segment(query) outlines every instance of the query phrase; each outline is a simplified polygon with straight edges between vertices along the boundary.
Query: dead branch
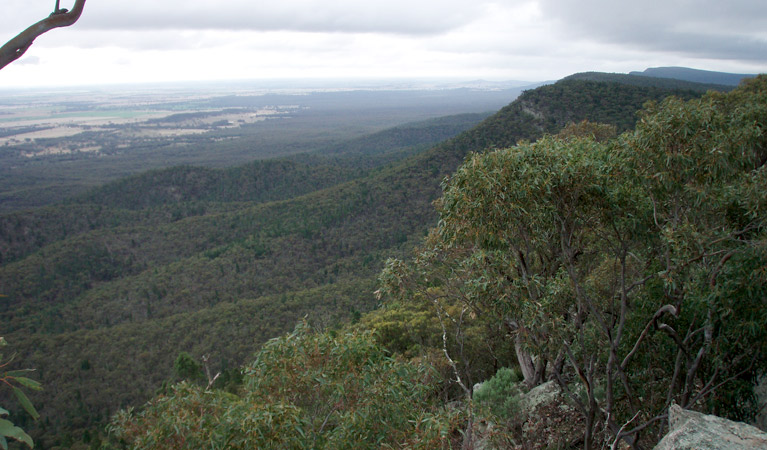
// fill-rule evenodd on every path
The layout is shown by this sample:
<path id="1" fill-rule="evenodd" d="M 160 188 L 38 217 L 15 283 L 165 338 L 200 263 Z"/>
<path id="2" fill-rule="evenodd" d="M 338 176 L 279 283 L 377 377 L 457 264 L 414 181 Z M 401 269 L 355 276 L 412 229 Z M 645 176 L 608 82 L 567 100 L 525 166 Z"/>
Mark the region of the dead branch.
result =
<path id="1" fill-rule="evenodd" d="M 217 372 L 215 376 L 211 377 L 211 373 L 209 365 L 209 355 L 203 355 L 202 358 L 206 375 L 208 379 L 208 384 L 206 388 L 206 392 L 210 390 L 215 382 L 221 374 L 221 372 Z"/>
<path id="2" fill-rule="evenodd" d="M 85 4 L 85 0 L 75 0 L 75 3 L 71 11 L 58 8 L 58 0 L 56 3 L 56 8 L 52 14 L 29 27 L 23 31 L 0 48 L 0 69 L 23 56 L 37 37 L 55 28 L 66 27 L 72 25 L 79 19 Z"/>

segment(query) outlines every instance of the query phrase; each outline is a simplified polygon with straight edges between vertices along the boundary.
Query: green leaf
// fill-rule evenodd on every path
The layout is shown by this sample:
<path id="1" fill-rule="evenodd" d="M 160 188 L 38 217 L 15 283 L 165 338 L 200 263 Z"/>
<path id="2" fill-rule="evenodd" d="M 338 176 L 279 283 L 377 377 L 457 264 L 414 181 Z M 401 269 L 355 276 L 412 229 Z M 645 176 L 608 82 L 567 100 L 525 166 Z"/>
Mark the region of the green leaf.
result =
<path id="1" fill-rule="evenodd" d="M 11 422 L 4 419 L 0 419 L 0 435 L 4 437 L 10 437 L 18 441 L 23 442 L 33 449 L 34 445 L 32 438 L 20 428 L 16 426 Z M 3 448 L 7 450 L 7 442 L 3 442 Z"/>
<path id="2" fill-rule="evenodd" d="M 36 420 L 40 417 L 39 413 L 36 410 L 30 401 L 24 393 L 24 392 L 17 388 L 18 387 L 13 387 L 13 392 L 19 402 L 26 412 Z"/>
<path id="3" fill-rule="evenodd" d="M 6 372 L 5 374 L 6 376 L 15 377 L 23 375 L 35 371 L 35 369 L 18 369 L 20 370 L 15 370 Z"/>
<path id="4" fill-rule="evenodd" d="M 9 412 L 3 408 L 1 406 L 0 409 L 0 416 L 5 415 L 9 415 Z"/>
<path id="5" fill-rule="evenodd" d="M 36 390 L 42 390 L 42 387 L 40 383 L 35 380 L 30 379 L 25 377 L 16 377 L 15 380 L 20 384 L 31 389 Z"/>

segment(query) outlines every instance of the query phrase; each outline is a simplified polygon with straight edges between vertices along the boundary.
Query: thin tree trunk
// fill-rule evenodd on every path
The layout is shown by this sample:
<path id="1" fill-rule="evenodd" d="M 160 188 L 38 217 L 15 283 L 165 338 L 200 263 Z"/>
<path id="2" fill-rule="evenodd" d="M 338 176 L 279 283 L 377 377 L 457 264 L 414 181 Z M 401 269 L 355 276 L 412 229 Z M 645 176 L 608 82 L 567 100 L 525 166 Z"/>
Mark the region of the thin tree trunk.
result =
<path id="1" fill-rule="evenodd" d="M 518 332 L 515 341 L 515 351 L 525 383 L 529 388 L 535 387 L 539 382 L 537 379 L 537 371 L 532 356 L 523 348 L 522 339 Z"/>

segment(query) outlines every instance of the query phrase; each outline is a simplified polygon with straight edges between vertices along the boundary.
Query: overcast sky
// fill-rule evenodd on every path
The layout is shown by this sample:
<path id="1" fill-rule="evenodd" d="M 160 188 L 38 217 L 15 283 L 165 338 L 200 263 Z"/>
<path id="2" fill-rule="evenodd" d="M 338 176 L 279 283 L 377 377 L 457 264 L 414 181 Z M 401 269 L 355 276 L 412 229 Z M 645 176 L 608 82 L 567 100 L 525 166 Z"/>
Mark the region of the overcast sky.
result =
<path id="1" fill-rule="evenodd" d="M 56 29 L 40 37 L 23 58 L 0 71 L 0 87 L 195 80 L 312 78 L 436 78 L 539 81 L 556 79 L 580 71 L 625 72 L 659 66 L 682 66 L 737 73 L 767 73 L 767 1 L 761 0 L 542 0 L 166 0 L 87 0 L 82 18 L 70 28 Z M 3 14 L 0 18 L 0 44 L 52 12 L 55 0 L 3 0 Z M 61 6 L 70 8 L 75 0 L 61 0 Z"/>

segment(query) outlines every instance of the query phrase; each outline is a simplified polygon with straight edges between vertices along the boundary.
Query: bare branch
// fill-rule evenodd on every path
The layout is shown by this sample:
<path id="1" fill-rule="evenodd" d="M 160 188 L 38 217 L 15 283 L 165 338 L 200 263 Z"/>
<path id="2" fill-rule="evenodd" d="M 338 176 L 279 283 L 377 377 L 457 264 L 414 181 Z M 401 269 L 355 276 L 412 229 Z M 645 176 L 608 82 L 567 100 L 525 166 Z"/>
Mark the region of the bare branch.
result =
<path id="1" fill-rule="evenodd" d="M 32 25 L 12 39 L 0 48 L 0 69 L 1 69 L 24 55 L 37 37 L 55 28 L 66 27 L 75 23 L 79 18 L 83 10 L 85 4 L 85 0 L 75 0 L 75 3 L 71 11 L 58 8 L 58 0 L 56 3 L 56 10 L 49 16 Z"/>
<path id="2" fill-rule="evenodd" d="M 624 438 L 624 437 L 634 435 L 645 429 L 654 423 L 660 421 L 668 419 L 668 412 L 663 413 L 665 414 L 660 414 L 649 420 L 628 431 L 623 431 L 619 437 Z"/>
<path id="3" fill-rule="evenodd" d="M 623 437 L 623 433 L 624 429 L 640 415 L 641 411 L 637 411 L 637 413 L 627 422 L 622 426 L 620 428 L 617 433 L 615 433 L 616 436 L 613 443 L 610 448 L 613 450 L 617 450 L 618 445 Z"/>
<path id="4" fill-rule="evenodd" d="M 739 372 L 723 380 L 716 385 L 712 386 L 718 374 L 718 368 L 714 373 L 708 382 L 688 404 L 689 405 L 693 405 L 703 397 L 715 391 L 720 387 L 727 383 L 737 379 L 752 369 L 756 360 L 756 356 L 754 354 L 749 365 Z"/>
<path id="5" fill-rule="evenodd" d="M 704 327 L 704 340 L 703 344 L 700 348 L 695 359 L 691 365 L 689 365 L 683 394 L 683 401 L 686 407 L 691 404 L 687 402 L 695 384 L 695 377 L 701 361 L 708 351 L 712 344 L 713 338 L 713 328 L 712 311 L 709 309 L 705 326 Z"/>
<path id="6" fill-rule="evenodd" d="M 656 311 L 651 320 L 647 324 L 631 351 L 625 357 L 620 366 L 623 370 L 627 366 L 628 362 L 638 349 L 641 343 L 651 328 L 664 313 L 668 313 L 675 317 L 676 317 L 678 313 L 677 308 L 671 305 L 664 305 Z"/>
<path id="7" fill-rule="evenodd" d="M 215 382 L 221 374 L 219 371 L 215 376 L 211 377 L 211 372 L 209 366 L 209 355 L 203 355 L 202 358 L 206 375 L 208 379 L 208 384 L 206 388 L 206 391 L 210 390 Z"/>
<path id="8" fill-rule="evenodd" d="M 731 251 L 724 255 L 717 265 L 713 272 L 711 273 L 709 281 L 709 285 L 711 289 L 714 289 L 716 285 L 716 280 L 720 271 L 723 267 L 726 262 L 735 254 L 735 250 L 731 250 Z"/>
<path id="9" fill-rule="evenodd" d="M 443 333 L 442 332 L 443 348 L 443 352 L 449 364 L 453 370 L 456 381 L 464 392 L 469 400 L 471 399 L 471 391 L 462 380 L 456 363 L 450 356 L 448 351 L 447 330 L 443 318 L 444 311 L 436 300 L 432 300 L 436 308 L 437 314 Z"/>

